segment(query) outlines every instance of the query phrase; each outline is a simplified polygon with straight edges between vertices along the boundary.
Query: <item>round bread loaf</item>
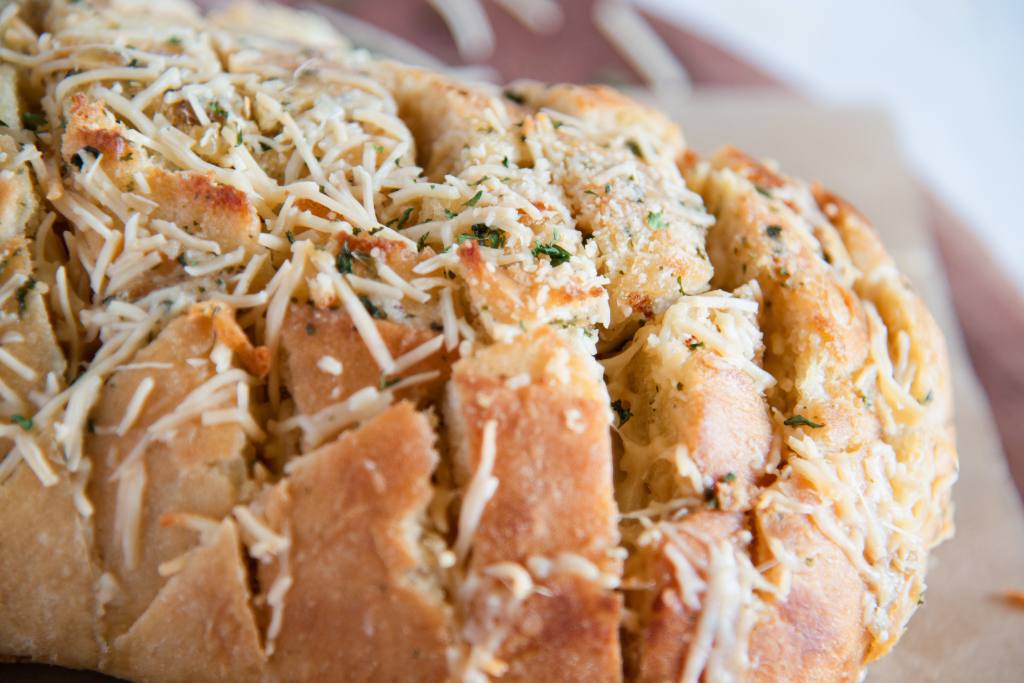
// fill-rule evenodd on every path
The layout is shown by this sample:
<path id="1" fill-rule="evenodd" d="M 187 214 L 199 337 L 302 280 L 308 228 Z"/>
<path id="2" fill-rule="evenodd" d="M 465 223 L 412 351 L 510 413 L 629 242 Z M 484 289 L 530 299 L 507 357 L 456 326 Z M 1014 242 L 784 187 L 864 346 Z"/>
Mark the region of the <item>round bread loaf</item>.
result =
<path id="1" fill-rule="evenodd" d="M 135 681 L 852 681 L 896 643 L 922 596 L 928 551 L 952 532 L 949 492 L 956 476 L 949 376 L 942 335 L 863 217 L 841 198 L 728 148 L 699 160 L 667 118 L 604 87 L 516 83 L 503 90 L 372 58 L 314 19 L 281 9 L 236 6 L 204 18 L 185 2 L 56 1 L 9 3 L 0 14 L 0 411 L 0 657 L 95 669 Z"/>

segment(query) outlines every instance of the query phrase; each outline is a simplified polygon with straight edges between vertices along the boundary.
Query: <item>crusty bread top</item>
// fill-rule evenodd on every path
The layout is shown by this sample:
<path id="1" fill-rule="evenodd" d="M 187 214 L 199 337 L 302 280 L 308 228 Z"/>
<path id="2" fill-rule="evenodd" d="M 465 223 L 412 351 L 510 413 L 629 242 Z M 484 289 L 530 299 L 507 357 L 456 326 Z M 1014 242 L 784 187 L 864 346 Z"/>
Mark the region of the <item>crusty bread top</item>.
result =
<path id="1" fill-rule="evenodd" d="M 98 669 L 135 680 L 461 680 L 548 681 L 851 680 L 896 642 L 922 596 L 928 550 L 952 532 L 950 492 L 956 473 L 951 390 L 942 336 L 862 215 L 841 198 L 728 148 L 701 161 L 668 118 L 606 87 L 515 83 L 504 90 L 370 57 L 314 17 L 243 3 L 203 18 L 188 2 L 55 1 L 12 3 L 0 13 L 0 409 L 0 546 L 20 551 L 0 554 L 0 655 Z"/>

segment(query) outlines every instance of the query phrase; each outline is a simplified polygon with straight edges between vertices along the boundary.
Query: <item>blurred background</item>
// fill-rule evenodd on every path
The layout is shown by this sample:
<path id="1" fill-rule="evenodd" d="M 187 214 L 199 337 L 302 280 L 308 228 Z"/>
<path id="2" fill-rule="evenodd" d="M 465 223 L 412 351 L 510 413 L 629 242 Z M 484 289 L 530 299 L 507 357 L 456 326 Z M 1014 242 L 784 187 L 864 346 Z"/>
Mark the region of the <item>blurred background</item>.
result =
<path id="1" fill-rule="evenodd" d="M 772 73 L 796 89 L 826 103 L 881 105 L 893 118 L 902 144 L 915 170 L 950 207 L 964 217 L 1020 291 L 1024 291 L 1024 231 L 1018 205 L 1023 175 L 1020 159 L 1024 159 L 1024 75 L 1024 4 L 1018 0 L 861 0 L 857 2 L 782 0 L 766 3 L 753 0 L 643 0 L 637 4 L 675 20 Z"/>

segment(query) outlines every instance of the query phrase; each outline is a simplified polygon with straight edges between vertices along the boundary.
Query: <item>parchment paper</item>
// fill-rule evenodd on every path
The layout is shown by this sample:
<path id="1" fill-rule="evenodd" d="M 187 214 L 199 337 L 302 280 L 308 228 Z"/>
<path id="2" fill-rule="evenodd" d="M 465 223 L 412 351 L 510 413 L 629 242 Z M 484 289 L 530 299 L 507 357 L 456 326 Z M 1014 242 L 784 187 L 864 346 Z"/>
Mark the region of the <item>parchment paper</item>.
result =
<path id="1" fill-rule="evenodd" d="M 745 93 L 701 92 L 683 103 L 662 103 L 683 125 L 688 144 L 705 154 L 726 143 L 735 144 L 756 156 L 777 159 L 785 172 L 821 181 L 856 205 L 875 223 L 894 258 L 923 295 L 944 330 L 949 344 L 955 388 L 960 477 L 954 491 L 957 535 L 934 552 L 925 603 L 912 619 L 907 633 L 890 654 L 869 668 L 869 683 L 932 681 L 994 682 L 1024 681 L 1024 608 L 1011 605 L 1002 597 L 1008 587 L 1024 588 L 1024 513 L 1012 484 L 987 402 L 970 366 L 950 304 L 946 284 L 922 216 L 914 184 L 901 157 L 896 135 L 886 117 L 876 110 L 826 110 L 775 95 Z"/>

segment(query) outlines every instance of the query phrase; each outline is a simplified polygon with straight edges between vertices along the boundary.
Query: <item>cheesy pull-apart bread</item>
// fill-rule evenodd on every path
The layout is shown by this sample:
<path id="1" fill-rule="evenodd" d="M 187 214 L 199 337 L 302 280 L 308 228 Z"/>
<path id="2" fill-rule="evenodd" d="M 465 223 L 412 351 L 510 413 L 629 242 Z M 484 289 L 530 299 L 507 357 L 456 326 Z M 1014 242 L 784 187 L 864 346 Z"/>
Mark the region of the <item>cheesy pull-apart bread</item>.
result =
<path id="1" fill-rule="evenodd" d="M 935 324 L 857 210 L 822 187 L 794 179 L 731 148 L 698 160 L 669 119 L 606 88 L 516 82 L 503 90 L 372 58 L 314 19 L 282 9 L 242 5 L 204 17 L 186 2 L 26 1 L 5 4 L 0 22 L 0 657 L 95 669 L 135 681 L 851 681 L 895 644 L 922 596 L 929 549 L 952 533 L 949 491 L 957 473 L 946 352 Z"/>

